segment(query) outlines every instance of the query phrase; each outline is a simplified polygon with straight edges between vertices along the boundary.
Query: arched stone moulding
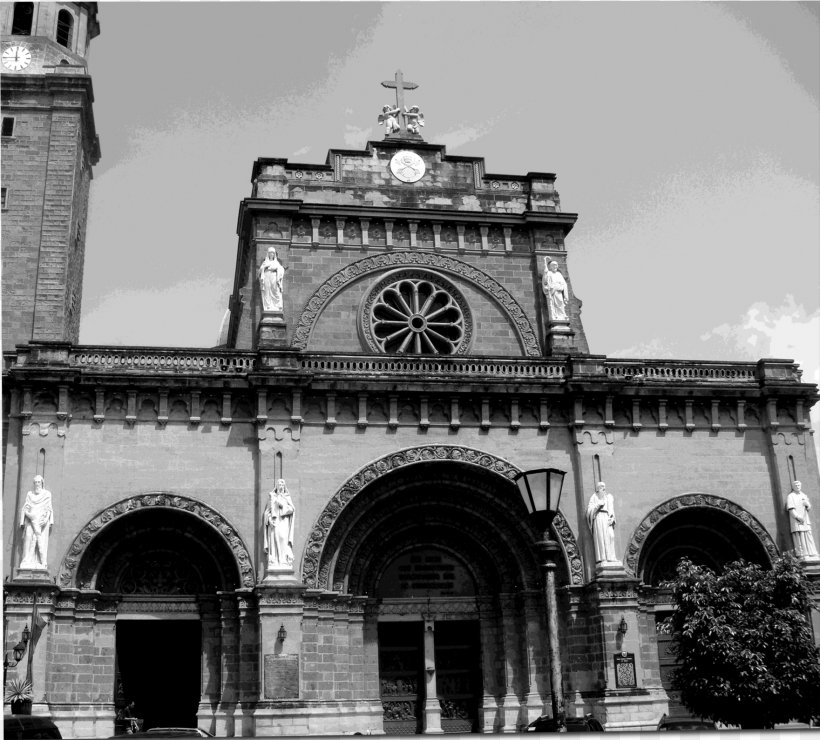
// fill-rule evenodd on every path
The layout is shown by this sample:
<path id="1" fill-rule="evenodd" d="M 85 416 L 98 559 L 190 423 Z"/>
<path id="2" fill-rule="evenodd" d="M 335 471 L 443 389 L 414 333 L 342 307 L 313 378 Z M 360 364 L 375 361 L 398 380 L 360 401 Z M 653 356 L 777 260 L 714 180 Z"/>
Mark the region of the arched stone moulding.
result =
<path id="1" fill-rule="evenodd" d="M 488 453 L 462 446 L 433 444 L 399 450 L 373 461 L 358 471 L 346 481 L 331 499 L 317 519 L 308 537 L 302 561 L 302 581 L 310 587 L 331 590 L 327 575 L 320 572 L 320 564 L 327 539 L 333 525 L 344 508 L 358 493 L 375 480 L 395 470 L 414 464 L 426 462 L 458 462 L 477 466 L 511 482 L 520 469 L 503 459 Z M 583 584 L 583 565 L 576 540 L 567 522 L 559 511 L 552 525 L 557 535 L 566 559 L 571 585 Z"/>
<path id="2" fill-rule="evenodd" d="M 655 526 L 668 516 L 685 508 L 713 508 L 723 511 L 739 520 L 754 533 L 772 561 L 780 554 L 772 538 L 761 523 L 742 507 L 722 497 L 699 493 L 693 493 L 675 497 L 658 505 L 643 519 L 634 532 L 628 546 L 625 565 L 628 572 L 636 577 L 640 554 L 647 537 Z"/>
<path id="3" fill-rule="evenodd" d="M 95 537 L 108 525 L 127 514 L 146 507 L 167 508 L 186 512 L 198 518 L 215 530 L 222 537 L 233 554 L 243 587 L 252 587 L 255 582 L 252 561 L 249 551 L 233 526 L 220 514 L 205 504 L 190 498 L 166 492 L 152 492 L 127 498 L 108 507 L 91 519 L 73 541 L 60 567 L 57 583 L 64 588 L 80 586 L 76 582 L 78 566 L 85 551 Z"/>
<path id="4" fill-rule="evenodd" d="M 518 340 L 526 356 L 535 357 L 542 356 L 537 337 L 532 325 L 521 307 L 509 291 L 488 274 L 462 261 L 449 256 L 419 251 L 405 251 L 380 254 L 367 257 L 344 267 L 325 281 L 308 300 L 297 322 L 293 340 L 294 349 L 306 350 L 313 330 L 320 315 L 331 299 L 347 285 L 374 272 L 403 267 L 425 267 L 456 275 L 466 280 L 491 297 L 508 316 L 516 332 Z"/>

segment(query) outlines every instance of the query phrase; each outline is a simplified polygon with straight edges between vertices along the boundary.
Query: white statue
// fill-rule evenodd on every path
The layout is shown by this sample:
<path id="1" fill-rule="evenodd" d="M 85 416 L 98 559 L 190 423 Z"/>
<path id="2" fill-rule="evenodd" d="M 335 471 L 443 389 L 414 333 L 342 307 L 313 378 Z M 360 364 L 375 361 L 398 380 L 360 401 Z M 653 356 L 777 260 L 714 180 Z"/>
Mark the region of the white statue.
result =
<path id="1" fill-rule="evenodd" d="M 393 108 L 389 105 L 384 105 L 382 111 L 378 118 L 379 123 L 384 123 L 385 127 L 385 133 L 388 134 L 396 133 L 400 132 L 400 125 L 398 121 L 398 116 L 401 110 L 397 107 Z"/>
<path id="2" fill-rule="evenodd" d="M 295 508 L 289 492 L 283 479 L 279 479 L 274 489 L 269 495 L 269 501 L 264 513 L 265 537 L 264 549 L 268 558 L 268 568 L 279 566 L 293 566 L 293 540 L 295 512 Z"/>
<path id="3" fill-rule="evenodd" d="M 283 311 L 283 288 L 284 266 L 278 261 L 275 247 L 268 247 L 266 259 L 259 266 L 259 279 L 263 310 L 279 312 Z"/>
<path id="4" fill-rule="evenodd" d="M 558 264 L 555 260 L 550 261 L 545 257 L 545 268 L 542 284 L 542 288 L 548 302 L 550 318 L 553 321 L 559 320 L 563 321 L 567 321 L 567 305 L 569 298 L 567 283 L 558 268 Z"/>
<path id="5" fill-rule="evenodd" d="M 616 521 L 614 507 L 614 498 L 612 494 L 607 494 L 604 482 L 599 482 L 596 487 L 596 491 L 592 495 L 589 500 L 586 514 L 587 522 L 593 536 L 596 563 L 619 562 L 615 553 L 614 530 Z"/>
<path id="6" fill-rule="evenodd" d="M 793 481 L 792 490 L 787 497 L 786 507 L 789 514 L 790 527 L 794 548 L 798 557 L 812 560 L 820 558 L 814 541 L 809 514 L 811 504 L 807 496 L 802 490 L 802 485 L 800 481 Z"/>
<path id="7" fill-rule="evenodd" d="M 54 521 L 51 492 L 44 488 L 44 478 L 40 475 L 35 475 L 33 482 L 35 491 L 28 491 L 21 513 L 20 526 L 24 529 L 22 559 L 19 568 L 43 570 L 47 570 L 47 554 L 50 531 Z"/>
<path id="8" fill-rule="evenodd" d="M 405 105 L 405 118 L 407 131 L 411 133 L 420 134 L 419 127 L 425 125 L 423 113 L 420 112 L 419 106 L 413 105 L 408 110 Z"/>

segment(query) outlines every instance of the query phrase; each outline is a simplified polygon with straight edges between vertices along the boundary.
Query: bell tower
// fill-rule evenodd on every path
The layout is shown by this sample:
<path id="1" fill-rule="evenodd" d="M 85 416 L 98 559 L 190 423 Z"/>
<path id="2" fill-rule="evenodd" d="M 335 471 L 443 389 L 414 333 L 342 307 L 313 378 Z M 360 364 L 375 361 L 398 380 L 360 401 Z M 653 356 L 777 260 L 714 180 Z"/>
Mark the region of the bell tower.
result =
<path id="1" fill-rule="evenodd" d="M 88 198 L 93 165 L 99 161 L 100 151 L 92 110 L 93 90 L 86 64 L 90 41 L 99 34 L 96 2 L 16 2 L 0 5 L 0 69 L 2 77 L 2 315 L 3 352 L 13 350 L 16 344 L 32 341 L 78 342 Z"/>

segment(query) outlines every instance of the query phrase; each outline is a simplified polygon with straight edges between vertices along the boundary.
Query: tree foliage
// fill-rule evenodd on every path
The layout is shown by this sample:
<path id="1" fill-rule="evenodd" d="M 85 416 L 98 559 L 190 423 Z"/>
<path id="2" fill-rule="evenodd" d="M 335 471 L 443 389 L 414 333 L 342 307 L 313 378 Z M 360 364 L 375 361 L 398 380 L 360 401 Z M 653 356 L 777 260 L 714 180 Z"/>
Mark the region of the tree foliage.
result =
<path id="1" fill-rule="evenodd" d="M 810 619 L 812 591 L 798 561 L 788 554 L 774 561 L 771 571 L 741 560 L 727 565 L 721 575 L 683 558 L 678 567 L 676 579 L 670 583 L 676 610 L 667 624 L 672 633 L 672 647 L 678 663 L 672 677 L 673 687 L 681 692 L 681 702 L 694 714 L 746 729 L 764 729 L 793 720 L 804 721 L 820 718 L 820 651 L 814 644 Z"/>

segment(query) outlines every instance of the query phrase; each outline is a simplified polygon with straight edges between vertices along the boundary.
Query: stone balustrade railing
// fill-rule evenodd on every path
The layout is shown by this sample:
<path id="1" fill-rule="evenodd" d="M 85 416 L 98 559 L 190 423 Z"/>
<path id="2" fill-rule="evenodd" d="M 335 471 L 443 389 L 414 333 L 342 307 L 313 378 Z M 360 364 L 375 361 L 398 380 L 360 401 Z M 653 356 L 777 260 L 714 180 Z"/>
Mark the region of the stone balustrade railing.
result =
<path id="1" fill-rule="evenodd" d="M 42 343 L 34 343 L 4 355 L 4 372 L 47 367 L 52 369 L 63 368 L 96 373 L 158 375 L 245 375 L 249 373 L 347 377 L 400 376 L 477 379 L 616 382 L 631 384 L 722 384 L 801 383 L 801 369 L 792 360 L 764 359 L 754 362 L 734 362 L 679 360 L 609 359 L 603 356 L 582 356 L 566 358 L 480 358 L 314 353 L 283 351 L 253 351 L 125 347 L 120 348 Z"/>

